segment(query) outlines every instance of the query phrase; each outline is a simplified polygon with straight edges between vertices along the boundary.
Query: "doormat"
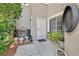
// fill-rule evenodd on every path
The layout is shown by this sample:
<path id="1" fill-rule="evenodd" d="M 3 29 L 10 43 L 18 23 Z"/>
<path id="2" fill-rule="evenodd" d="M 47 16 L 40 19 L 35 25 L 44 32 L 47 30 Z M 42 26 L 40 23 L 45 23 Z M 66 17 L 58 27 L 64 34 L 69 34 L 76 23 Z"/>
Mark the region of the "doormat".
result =
<path id="1" fill-rule="evenodd" d="M 47 41 L 44 39 L 40 39 L 37 41 L 42 42 Z"/>

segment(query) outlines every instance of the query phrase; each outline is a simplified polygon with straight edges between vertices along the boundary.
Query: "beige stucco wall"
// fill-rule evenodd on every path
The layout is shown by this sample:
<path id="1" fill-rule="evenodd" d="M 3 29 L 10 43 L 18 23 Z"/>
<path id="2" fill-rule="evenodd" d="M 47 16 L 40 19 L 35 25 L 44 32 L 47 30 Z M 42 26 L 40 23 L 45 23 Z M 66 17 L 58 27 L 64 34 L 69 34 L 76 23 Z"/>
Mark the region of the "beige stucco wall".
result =
<path id="1" fill-rule="evenodd" d="M 36 3 L 32 4 L 31 3 L 32 10 L 32 14 L 31 27 L 31 35 L 32 33 L 33 40 L 37 40 L 37 17 L 41 17 L 45 18 L 46 21 L 47 19 L 47 17 L 48 13 L 47 15 L 48 11 L 47 6 L 42 4 Z"/>
<path id="2" fill-rule="evenodd" d="M 30 3 L 29 6 L 26 6 L 22 5 L 23 10 L 20 18 L 16 23 L 16 28 L 20 30 L 26 30 L 31 28 L 31 32 L 33 40 L 36 40 L 37 38 L 37 17 L 41 17 L 45 18 L 46 21 L 47 19 L 48 13 L 48 9 L 47 5 L 46 5 L 39 3 Z M 30 23 L 30 19 L 31 17 L 31 21 Z"/>
<path id="3" fill-rule="evenodd" d="M 64 43 L 65 48 L 65 52 L 69 55 L 76 55 L 74 56 L 78 55 L 79 57 L 79 46 L 78 48 L 79 42 L 79 22 L 78 24 L 74 31 L 70 33 L 65 32 L 64 34 L 65 36 L 65 45 Z"/>
<path id="4" fill-rule="evenodd" d="M 56 15 L 58 13 L 62 12 L 64 9 L 66 5 L 67 4 L 61 3 L 49 3 L 48 6 L 48 17 L 50 17 Z"/>
<path id="5" fill-rule="evenodd" d="M 22 9 L 23 7 L 20 19 L 16 22 L 16 28 L 20 30 L 25 30 L 30 29 L 30 22 L 31 12 L 31 8 L 26 6 L 22 5 Z"/>
<path id="6" fill-rule="evenodd" d="M 68 55 L 73 56 L 79 56 L 79 46 L 78 48 L 79 42 L 79 21 L 76 27 L 73 32 L 68 33 L 66 32 L 64 33 L 65 37 L 65 42 L 64 47 L 65 45 L 65 51 Z M 79 4 L 77 4 L 78 8 L 79 10 Z"/>

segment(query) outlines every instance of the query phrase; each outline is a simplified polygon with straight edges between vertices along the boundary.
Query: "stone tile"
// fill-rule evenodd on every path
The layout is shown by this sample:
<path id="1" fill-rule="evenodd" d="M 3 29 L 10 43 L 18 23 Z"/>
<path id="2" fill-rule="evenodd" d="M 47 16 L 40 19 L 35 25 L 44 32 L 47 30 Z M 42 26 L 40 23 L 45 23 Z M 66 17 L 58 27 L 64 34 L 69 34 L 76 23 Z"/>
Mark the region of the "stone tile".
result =
<path id="1" fill-rule="evenodd" d="M 15 55 L 16 56 L 55 56 L 56 54 L 56 48 L 48 39 L 47 41 L 41 42 L 36 41 L 32 44 L 19 46 Z"/>
<path id="2" fill-rule="evenodd" d="M 41 47 L 37 47 L 38 51 L 39 51 L 41 56 L 52 56 L 56 55 L 56 52 L 54 48 L 50 45 L 47 46 L 39 48 Z"/>
<path id="3" fill-rule="evenodd" d="M 38 53 L 38 52 L 33 44 L 29 44 L 31 45 L 25 45 L 18 47 L 17 51 L 15 55 L 30 55 Z"/>
<path id="4" fill-rule="evenodd" d="M 38 53 L 34 53 L 36 54 L 29 55 L 32 56 L 42 56 Z"/>
<path id="5" fill-rule="evenodd" d="M 40 42 L 36 41 L 38 42 L 34 42 L 34 44 L 37 48 L 39 46 L 40 47 L 44 47 L 50 45 L 51 45 L 53 44 L 49 41 Z"/>

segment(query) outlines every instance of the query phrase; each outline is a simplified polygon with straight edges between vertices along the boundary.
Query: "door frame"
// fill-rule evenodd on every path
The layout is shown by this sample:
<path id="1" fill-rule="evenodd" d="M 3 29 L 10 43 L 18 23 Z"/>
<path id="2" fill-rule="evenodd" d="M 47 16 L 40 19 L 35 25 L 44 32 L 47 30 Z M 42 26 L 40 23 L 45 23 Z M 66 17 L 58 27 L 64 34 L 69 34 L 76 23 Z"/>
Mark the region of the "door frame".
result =
<path id="1" fill-rule="evenodd" d="M 43 22 L 45 19 L 45 24 L 44 28 L 46 28 L 44 31 L 45 31 L 44 37 L 46 37 L 41 39 L 46 39 L 47 37 L 46 38 L 47 35 L 47 19 L 43 17 L 37 17 L 37 27 L 38 25 L 38 20 L 42 19 L 41 20 L 43 19 Z M 38 39 L 38 32 L 37 33 L 37 41 Z M 38 26 L 37 29 L 38 30 Z M 43 25 L 44 25 L 44 24 L 43 23 Z"/>

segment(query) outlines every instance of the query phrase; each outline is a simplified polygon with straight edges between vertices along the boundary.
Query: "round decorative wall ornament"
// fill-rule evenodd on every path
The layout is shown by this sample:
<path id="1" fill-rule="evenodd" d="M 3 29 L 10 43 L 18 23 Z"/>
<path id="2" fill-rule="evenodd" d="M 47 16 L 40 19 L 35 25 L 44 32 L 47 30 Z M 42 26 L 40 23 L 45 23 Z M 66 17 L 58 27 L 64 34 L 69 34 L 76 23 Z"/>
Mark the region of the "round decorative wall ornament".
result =
<path id="1" fill-rule="evenodd" d="M 75 28 L 78 22 L 79 14 L 77 6 L 73 4 L 67 6 L 66 7 L 63 14 L 63 20 L 64 30 L 67 32 L 72 32 Z"/>

